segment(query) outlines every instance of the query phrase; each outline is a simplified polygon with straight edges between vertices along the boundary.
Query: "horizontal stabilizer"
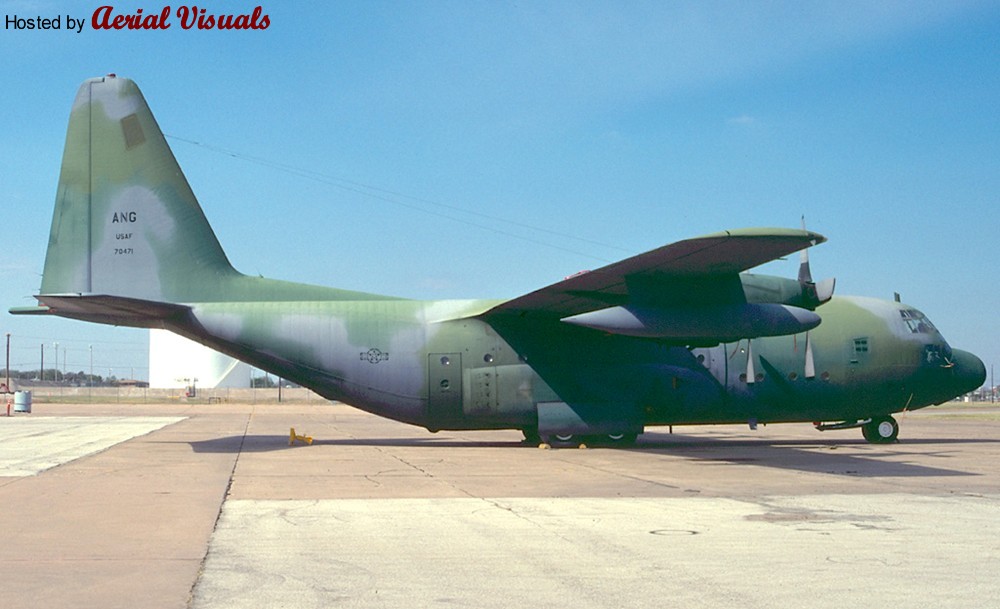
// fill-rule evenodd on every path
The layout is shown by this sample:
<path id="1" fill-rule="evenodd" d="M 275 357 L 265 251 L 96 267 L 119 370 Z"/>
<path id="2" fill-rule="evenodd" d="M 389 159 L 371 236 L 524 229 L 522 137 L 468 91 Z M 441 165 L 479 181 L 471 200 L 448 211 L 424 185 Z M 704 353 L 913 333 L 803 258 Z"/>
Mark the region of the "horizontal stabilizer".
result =
<path id="1" fill-rule="evenodd" d="M 37 296 L 42 305 L 38 307 L 22 307 L 9 311 L 14 314 L 46 314 L 91 322 L 134 327 L 162 327 L 165 322 L 183 319 L 190 313 L 190 308 L 182 305 L 105 295 L 69 294 L 56 294 Z"/>
<path id="2" fill-rule="evenodd" d="M 9 309 L 9 313 L 13 315 L 46 315 L 51 313 L 50 308 L 46 306 L 27 306 L 25 307 L 13 307 Z"/>

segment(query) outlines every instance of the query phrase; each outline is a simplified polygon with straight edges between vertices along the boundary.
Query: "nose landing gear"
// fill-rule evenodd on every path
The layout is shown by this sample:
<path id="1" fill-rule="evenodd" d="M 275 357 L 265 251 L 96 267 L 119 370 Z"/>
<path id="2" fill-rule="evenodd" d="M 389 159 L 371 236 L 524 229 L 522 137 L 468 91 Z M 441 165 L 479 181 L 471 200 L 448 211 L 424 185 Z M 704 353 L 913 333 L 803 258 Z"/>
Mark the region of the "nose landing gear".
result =
<path id="1" fill-rule="evenodd" d="M 898 436 L 899 428 L 898 424 L 893 417 L 886 415 L 887 416 L 874 417 L 867 423 L 861 426 L 863 437 L 870 443 L 879 444 L 892 443 L 896 441 Z"/>
<path id="2" fill-rule="evenodd" d="M 869 442 L 875 444 L 884 444 L 896 442 L 899 430 L 898 424 L 892 416 L 886 415 L 879 415 L 866 420 L 848 421 L 837 423 L 814 423 L 815 428 L 820 431 L 849 429 L 860 427 L 864 438 Z"/>

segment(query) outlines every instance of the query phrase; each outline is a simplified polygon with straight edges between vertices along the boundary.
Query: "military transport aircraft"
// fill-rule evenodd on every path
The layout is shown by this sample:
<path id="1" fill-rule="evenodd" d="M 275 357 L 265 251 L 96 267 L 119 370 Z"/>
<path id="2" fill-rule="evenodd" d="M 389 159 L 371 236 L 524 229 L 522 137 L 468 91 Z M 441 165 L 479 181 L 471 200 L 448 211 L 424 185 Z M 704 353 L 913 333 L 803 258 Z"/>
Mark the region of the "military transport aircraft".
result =
<path id="1" fill-rule="evenodd" d="M 869 298 L 833 297 L 833 280 L 813 282 L 805 258 L 797 279 L 749 274 L 746 270 L 826 240 L 807 230 L 762 228 L 730 230 L 674 243 L 552 284 L 511 300 L 420 301 L 246 276 L 232 268 L 135 82 L 112 75 L 83 82 L 71 112 L 38 306 L 10 309 L 14 314 L 50 314 L 92 322 L 169 330 L 357 408 L 429 429 L 521 429 L 528 441 L 569 444 L 586 439 L 629 445 L 649 425 L 812 422 L 820 429 L 860 427 L 869 442 L 894 442 L 899 426 L 890 414 L 937 404 L 979 387 L 985 381 L 985 365 L 973 354 L 952 348 L 926 317 L 912 306 Z"/>

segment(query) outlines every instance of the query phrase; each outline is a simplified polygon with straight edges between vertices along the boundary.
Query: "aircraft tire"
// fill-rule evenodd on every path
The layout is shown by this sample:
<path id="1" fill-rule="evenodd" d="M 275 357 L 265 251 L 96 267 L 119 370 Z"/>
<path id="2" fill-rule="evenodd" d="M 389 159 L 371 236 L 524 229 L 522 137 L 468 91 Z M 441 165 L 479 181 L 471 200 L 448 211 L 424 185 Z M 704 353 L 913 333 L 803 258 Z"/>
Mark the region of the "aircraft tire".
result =
<path id="1" fill-rule="evenodd" d="M 578 446 L 582 443 L 590 445 L 594 445 L 615 446 L 619 447 L 632 446 L 636 442 L 638 434 L 634 433 L 624 433 L 619 433 L 589 436 L 584 436 L 572 434 L 551 434 L 541 439 L 551 446 L 556 447 L 561 447 Z"/>
<path id="2" fill-rule="evenodd" d="M 537 429 L 532 427 L 533 428 L 525 428 L 521 430 L 524 438 L 524 443 L 531 445 L 536 445 L 536 446 L 542 442 L 542 439 Z"/>
<path id="3" fill-rule="evenodd" d="M 563 434 L 555 433 L 542 437 L 543 441 L 553 447 L 560 447 L 579 446 L 582 440 L 582 437 L 572 434 Z"/>
<path id="4" fill-rule="evenodd" d="M 608 445 L 622 447 L 635 445 L 638 435 L 637 433 L 622 433 L 616 433 L 608 434 L 602 438 Z"/>
<path id="5" fill-rule="evenodd" d="M 862 427 L 862 432 L 865 439 L 869 442 L 875 444 L 883 444 L 897 442 L 899 428 L 898 424 L 894 418 L 890 416 L 883 416 L 881 417 L 873 417 L 871 421 Z"/>

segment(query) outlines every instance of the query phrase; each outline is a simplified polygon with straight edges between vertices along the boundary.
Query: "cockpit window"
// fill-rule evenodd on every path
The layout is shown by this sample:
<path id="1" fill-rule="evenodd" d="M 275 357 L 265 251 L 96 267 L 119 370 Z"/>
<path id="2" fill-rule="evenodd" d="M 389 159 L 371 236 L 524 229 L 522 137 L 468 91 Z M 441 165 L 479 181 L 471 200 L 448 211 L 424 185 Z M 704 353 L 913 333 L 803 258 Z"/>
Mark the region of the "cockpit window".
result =
<path id="1" fill-rule="evenodd" d="M 915 309 L 901 309 L 899 312 L 905 324 L 912 333 L 922 333 L 924 334 L 936 332 L 936 329 L 923 313 Z"/>
<path id="2" fill-rule="evenodd" d="M 929 344 L 924 346 L 924 359 L 925 363 L 945 366 L 950 367 L 952 359 L 952 351 L 949 345 L 945 344 Z"/>
<path id="3" fill-rule="evenodd" d="M 941 362 L 942 358 L 940 346 L 931 344 L 933 345 L 925 345 L 924 350 L 925 362 L 929 364 L 933 364 Z"/>

